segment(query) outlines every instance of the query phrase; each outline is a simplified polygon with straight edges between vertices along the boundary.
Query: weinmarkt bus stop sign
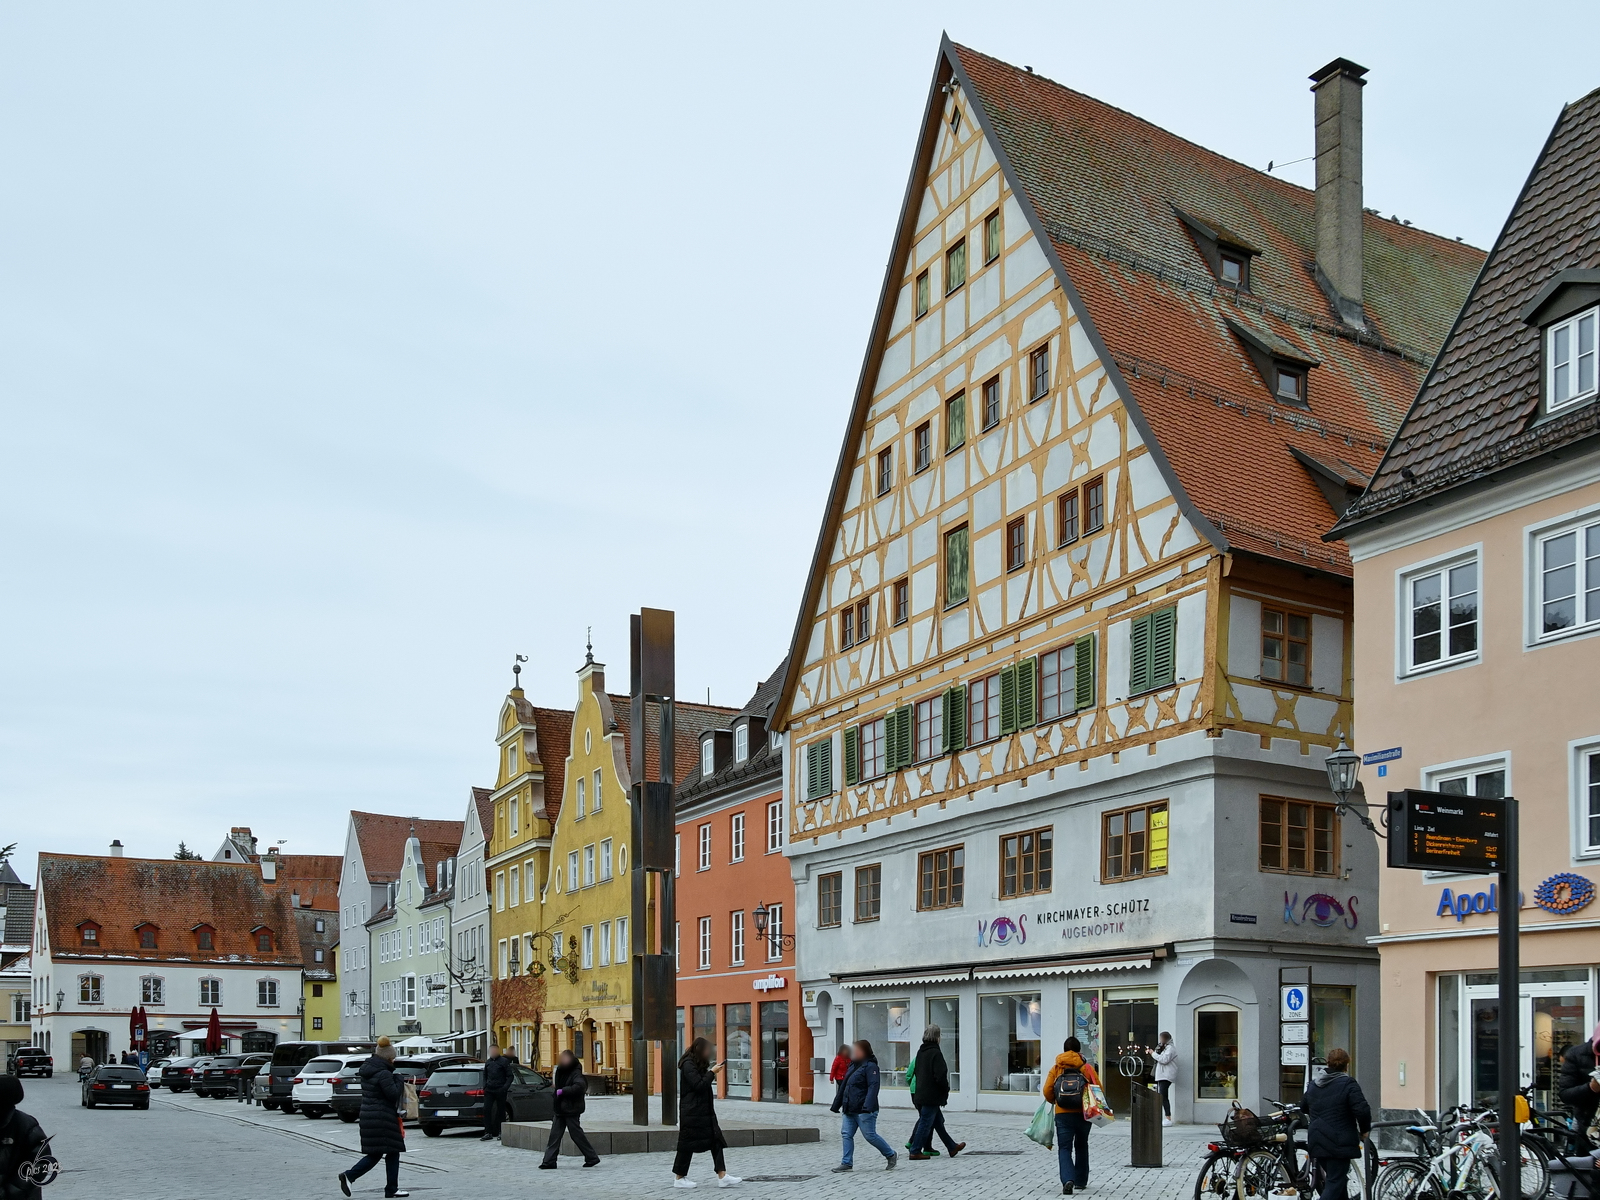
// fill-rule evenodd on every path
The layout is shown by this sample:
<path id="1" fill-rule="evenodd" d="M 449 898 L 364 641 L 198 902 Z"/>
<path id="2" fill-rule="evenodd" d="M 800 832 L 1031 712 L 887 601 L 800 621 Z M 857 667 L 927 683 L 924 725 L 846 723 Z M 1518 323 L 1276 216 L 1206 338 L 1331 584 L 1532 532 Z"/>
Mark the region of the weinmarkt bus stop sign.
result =
<path id="1" fill-rule="evenodd" d="M 1503 871 L 1507 802 L 1502 800 L 1408 789 L 1388 794 L 1388 867 L 1486 874 Z"/>

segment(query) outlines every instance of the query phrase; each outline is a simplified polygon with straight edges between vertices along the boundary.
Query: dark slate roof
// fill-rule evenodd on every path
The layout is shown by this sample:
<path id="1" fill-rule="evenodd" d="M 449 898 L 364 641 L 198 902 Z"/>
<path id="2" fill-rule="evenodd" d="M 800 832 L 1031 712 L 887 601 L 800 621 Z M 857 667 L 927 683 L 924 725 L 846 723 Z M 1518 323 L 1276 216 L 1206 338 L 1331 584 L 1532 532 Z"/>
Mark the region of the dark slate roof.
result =
<path id="1" fill-rule="evenodd" d="M 1540 421 L 1541 330 L 1523 323 L 1521 310 L 1563 269 L 1600 267 L 1600 89 L 1563 109 L 1444 347 L 1365 494 L 1348 510 L 1333 535 L 1498 471 L 1516 466 L 1600 432 L 1600 406 L 1592 402 L 1551 419 Z"/>
<path id="2" fill-rule="evenodd" d="M 1232 160 L 1068 87 L 962 46 L 947 44 L 969 96 L 1045 234 L 1118 372 L 1192 505 L 1232 547 L 1348 575 L 1345 548 L 1321 544 L 1336 515 L 1294 449 L 1321 459 L 1336 455 L 1361 475 L 1372 473 L 1461 305 L 1484 257 L 1476 248 L 1367 213 L 1363 225 L 1365 331 L 1344 323 L 1315 281 L 1314 193 Z M 1309 412 L 1279 404 L 1249 357 L 1240 329 L 1286 356 L 1318 364 L 1310 371 Z M 1181 213 L 1255 250 L 1248 293 L 1219 283 L 1211 274 Z"/>
<path id="3" fill-rule="evenodd" d="M 5 926 L 0 938 L 4 943 L 12 945 L 26 945 L 32 942 L 36 899 L 33 889 L 18 881 L 6 884 L 4 888 L 5 914 Z"/>
<path id="4" fill-rule="evenodd" d="M 731 759 L 709 777 L 700 775 L 697 768 L 676 793 L 677 806 L 681 808 L 746 787 L 753 783 L 779 779 L 784 761 L 781 752 L 773 751 L 769 737 L 763 736 L 743 763 Z M 744 716 L 765 722 L 769 719 L 782 691 L 788 668 L 786 657 L 771 675 L 759 685 L 750 699 L 727 724 L 732 725 Z M 697 753 L 691 757 L 698 769 L 699 758 Z"/>

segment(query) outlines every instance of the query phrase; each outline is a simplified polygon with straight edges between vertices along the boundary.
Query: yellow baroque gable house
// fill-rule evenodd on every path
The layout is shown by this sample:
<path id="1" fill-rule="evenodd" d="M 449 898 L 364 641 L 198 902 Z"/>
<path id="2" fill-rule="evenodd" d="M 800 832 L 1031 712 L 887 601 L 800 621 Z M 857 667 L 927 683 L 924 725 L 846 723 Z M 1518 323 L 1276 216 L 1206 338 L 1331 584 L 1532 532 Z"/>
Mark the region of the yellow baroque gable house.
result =
<path id="1" fill-rule="evenodd" d="M 497 733 L 499 754 L 486 873 L 490 894 L 493 955 L 492 1018 L 497 1041 L 527 1063 L 551 1064 L 561 1048 L 577 1051 L 588 1072 L 631 1082 L 630 867 L 629 697 L 606 694 L 604 668 L 590 654 L 578 672 L 578 697 L 571 711 L 534 707 L 515 686 L 502 706 Z M 681 782 L 696 763 L 695 747 L 701 732 L 726 726 L 736 710 L 680 703 L 676 709 L 674 766 Z M 648 770 L 657 771 L 659 747 L 653 731 L 647 744 Z"/>

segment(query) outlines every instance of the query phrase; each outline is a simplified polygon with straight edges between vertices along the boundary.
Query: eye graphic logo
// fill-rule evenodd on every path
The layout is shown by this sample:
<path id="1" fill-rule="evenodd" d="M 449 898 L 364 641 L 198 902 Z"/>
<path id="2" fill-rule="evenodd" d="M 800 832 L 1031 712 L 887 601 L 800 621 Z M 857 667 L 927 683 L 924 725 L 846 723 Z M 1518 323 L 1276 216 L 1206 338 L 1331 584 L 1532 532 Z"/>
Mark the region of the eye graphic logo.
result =
<path id="1" fill-rule="evenodd" d="M 978 920 L 978 947 L 995 946 L 1020 945 L 1026 942 L 1026 915 L 1021 915 L 1014 921 L 1007 917 L 1000 917 L 988 922 Z"/>
<path id="2" fill-rule="evenodd" d="M 1358 897 L 1352 896 L 1342 903 L 1327 893 L 1315 893 L 1308 895 L 1302 903 L 1297 892 L 1292 896 L 1286 892 L 1284 896 L 1284 922 L 1293 925 L 1309 923 L 1321 928 L 1330 928 L 1338 924 L 1353 930 L 1358 926 Z"/>
<path id="3" fill-rule="evenodd" d="M 1552 876 L 1540 884 L 1535 891 L 1535 901 L 1542 909 L 1560 915 L 1567 915 L 1586 907 L 1595 898 L 1595 885 L 1584 876 L 1569 872 L 1563 872 Z"/>

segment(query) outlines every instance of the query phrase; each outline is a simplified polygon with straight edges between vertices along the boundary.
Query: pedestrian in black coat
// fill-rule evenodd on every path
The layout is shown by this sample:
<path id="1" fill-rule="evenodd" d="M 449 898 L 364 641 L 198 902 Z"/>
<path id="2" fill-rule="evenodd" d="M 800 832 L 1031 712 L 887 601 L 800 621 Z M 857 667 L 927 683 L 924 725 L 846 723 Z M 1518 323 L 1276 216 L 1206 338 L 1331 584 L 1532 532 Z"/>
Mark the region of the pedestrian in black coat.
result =
<path id="1" fill-rule="evenodd" d="M 680 1083 L 679 1134 L 673 1169 L 674 1186 L 687 1188 L 697 1186 L 687 1175 L 694 1153 L 711 1152 L 719 1187 L 728 1187 L 742 1182 L 741 1178 L 727 1174 L 724 1156 L 726 1141 L 717 1120 L 714 1107 L 717 1075 L 723 1064 L 710 1062 L 710 1045 L 706 1038 L 696 1038 L 679 1062 Z"/>
<path id="2" fill-rule="evenodd" d="M 1320 1200 L 1345 1200 L 1349 1162 L 1361 1155 L 1361 1138 L 1369 1132 L 1372 1122 L 1371 1109 L 1358 1083 L 1347 1073 L 1350 1062 L 1349 1053 L 1340 1047 L 1328 1051 L 1326 1072 L 1306 1088 L 1301 1104 L 1308 1120 L 1307 1149 L 1326 1173 Z"/>
<path id="3" fill-rule="evenodd" d="M 934 1156 L 930 1153 L 933 1136 L 937 1133 L 951 1158 L 957 1155 L 967 1143 L 956 1143 L 946 1130 L 941 1109 L 948 1103 L 950 1089 L 948 1069 L 940 1044 L 942 1032 L 938 1024 L 930 1024 L 925 1031 L 913 1065 L 914 1086 L 912 1092 L 912 1102 L 919 1114 L 910 1143 L 910 1160 L 924 1160 Z"/>
<path id="4" fill-rule="evenodd" d="M 20 1078 L 4 1076 L 0 1078 L 0 1197 L 4 1200 L 39 1200 L 42 1194 L 41 1188 L 30 1182 L 25 1182 L 18 1174 L 18 1168 L 36 1157 L 47 1140 L 34 1117 L 16 1108 L 25 1095 Z"/>
<path id="5" fill-rule="evenodd" d="M 1597 1065 L 1597 1048 L 1600 1044 L 1600 1026 L 1597 1027 L 1590 1041 L 1576 1043 L 1563 1051 L 1557 1085 L 1558 1095 L 1573 1113 L 1576 1136 L 1574 1148 L 1575 1153 L 1590 1153 L 1595 1148 L 1587 1133 L 1600 1105 L 1600 1083 L 1592 1077 Z"/>
<path id="6" fill-rule="evenodd" d="M 404 1087 L 392 1070 L 396 1051 L 389 1038 L 379 1037 L 375 1053 L 357 1070 L 362 1086 L 362 1098 L 359 1113 L 360 1142 L 364 1157 L 351 1168 L 337 1176 L 341 1189 L 346 1196 L 351 1196 L 350 1183 L 384 1160 L 386 1171 L 385 1197 L 407 1197 L 409 1193 L 398 1188 L 399 1154 L 405 1150 L 403 1121 Z"/>
<path id="7" fill-rule="evenodd" d="M 569 1135 L 584 1159 L 583 1167 L 594 1167 L 601 1160 L 582 1128 L 580 1119 L 586 1107 L 586 1083 L 581 1061 L 571 1049 L 559 1052 L 554 1078 L 553 1118 L 549 1137 L 540 1169 L 557 1169 L 557 1161 L 564 1134 Z"/>
<path id="8" fill-rule="evenodd" d="M 500 1047 L 496 1044 L 491 1043 L 484 1069 L 485 1107 L 485 1130 L 480 1139 L 484 1141 L 493 1140 L 501 1136 L 502 1125 L 507 1108 L 507 1096 L 513 1074 L 512 1059 L 502 1054 Z"/>

